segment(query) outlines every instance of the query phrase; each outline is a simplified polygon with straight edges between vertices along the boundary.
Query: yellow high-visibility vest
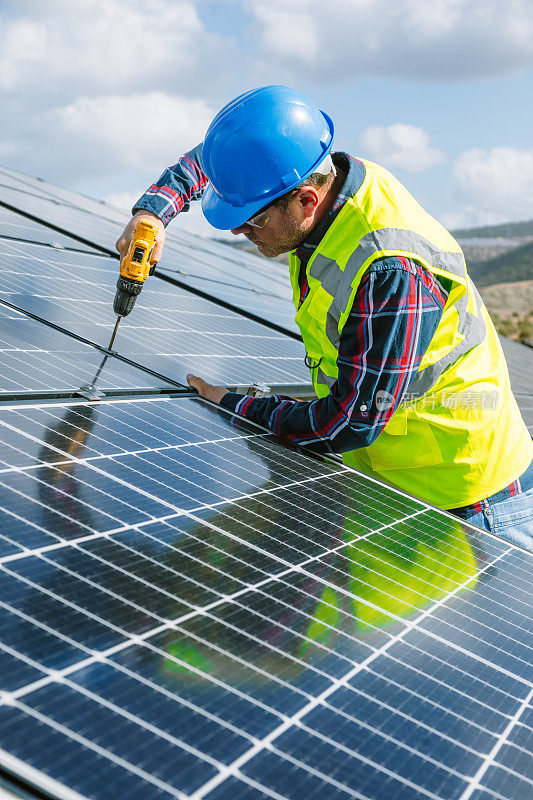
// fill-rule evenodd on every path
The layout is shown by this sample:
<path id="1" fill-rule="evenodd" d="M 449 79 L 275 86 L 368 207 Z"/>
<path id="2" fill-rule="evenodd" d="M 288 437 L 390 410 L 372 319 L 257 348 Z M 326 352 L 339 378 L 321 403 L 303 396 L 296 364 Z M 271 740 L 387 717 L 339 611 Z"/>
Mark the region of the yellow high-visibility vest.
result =
<path id="1" fill-rule="evenodd" d="M 366 270 L 377 259 L 388 256 L 413 258 L 451 286 L 444 312 L 420 366 L 402 401 L 373 445 L 342 454 L 345 463 L 444 509 L 467 505 L 494 494 L 515 480 L 527 467 L 533 456 L 533 445 L 510 387 L 508 372 L 498 336 L 478 292 L 468 276 L 461 248 L 451 235 L 417 203 L 407 190 L 385 169 L 365 160 L 365 177 L 358 191 L 345 203 L 307 264 L 308 296 L 299 307 L 299 258 L 291 252 L 290 271 L 298 323 L 310 362 L 312 380 L 318 397 L 326 396 L 338 377 L 337 359 L 340 336 L 350 312 L 358 286 Z M 387 402 L 387 397 L 359 398 L 370 409 L 372 403 Z"/>

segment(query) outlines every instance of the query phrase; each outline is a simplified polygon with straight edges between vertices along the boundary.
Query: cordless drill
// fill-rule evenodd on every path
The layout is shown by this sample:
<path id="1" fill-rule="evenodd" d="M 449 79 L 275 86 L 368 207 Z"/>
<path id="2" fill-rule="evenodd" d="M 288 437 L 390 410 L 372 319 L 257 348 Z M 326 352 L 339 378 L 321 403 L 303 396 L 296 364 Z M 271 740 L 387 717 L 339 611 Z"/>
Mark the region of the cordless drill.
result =
<path id="1" fill-rule="evenodd" d="M 154 225 L 146 221 L 140 221 L 135 228 L 128 251 L 120 265 L 120 275 L 117 282 L 117 289 L 114 300 L 114 312 L 120 317 L 126 316 L 132 311 L 137 297 L 140 293 L 147 277 L 153 274 L 156 264 L 150 264 L 150 258 L 155 242 L 157 230 Z"/>

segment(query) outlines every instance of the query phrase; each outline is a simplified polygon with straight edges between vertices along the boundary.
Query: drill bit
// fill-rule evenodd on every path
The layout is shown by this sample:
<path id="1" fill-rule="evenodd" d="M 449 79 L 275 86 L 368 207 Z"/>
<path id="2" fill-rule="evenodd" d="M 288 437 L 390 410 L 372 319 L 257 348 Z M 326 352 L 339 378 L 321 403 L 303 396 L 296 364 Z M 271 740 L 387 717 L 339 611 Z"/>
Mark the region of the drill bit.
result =
<path id="1" fill-rule="evenodd" d="M 111 350 L 118 328 L 119 323 L 121 319 L 121 315 L 118 315 L 117 318 L 111 338 L 107 350 Z"/>

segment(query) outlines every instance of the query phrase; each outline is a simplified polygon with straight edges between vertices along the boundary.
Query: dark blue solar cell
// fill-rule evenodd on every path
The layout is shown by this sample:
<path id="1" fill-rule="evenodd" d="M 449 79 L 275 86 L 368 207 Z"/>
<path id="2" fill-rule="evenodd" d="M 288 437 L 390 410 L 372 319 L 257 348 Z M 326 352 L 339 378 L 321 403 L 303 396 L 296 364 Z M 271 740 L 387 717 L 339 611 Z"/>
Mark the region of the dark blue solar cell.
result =
<path id="1" fill-rule="evenodd" d="M 494 735 L 482 726 L 473 724 L 466 715 L 450 713 L 446 706 L 439 708 L 439 698 L 438 693 L 428 699 L 409 691 L 398 684 L 394 684 L 372 672 L 362 671 L 350 681 L 355 691 L 341 689 L 329 699 L 330 703 L 357 717 L 361 714 L 365 720 L 372 720 L 372 724 L 385 729 L 396 709 L 429 727 L 455 740 L 459 743 L 483 752 L 494 744 Z M 493 733 L 498 733 L 505 728 L 507 718 L 500 715 L 487 715 L 496 729 Z"/>
<path id="2" fill-rule="evenodd" d="M 99 800 L 116 800 L 123 797 L 132 800 L 175 800 L 175 795 L 170 788 L 166 791 L 147 776 L 129 771 L 128 766 L 117 763 L 83 742 L 77 741 L 17 708 L 0 708 L 0 740 L 1 746 L 23 761 L 47 775 L 51 773 L 55 779 L 86 797 L 93 797 Z"/>
<path id="3" fill-rule="evenodd" d="M 64 558 L 61 553 L 55 554 L 60 565 L 29 557 L 11 562 L 9 566 L 10 570 L 36 587 L 42 587 L 55 597 L 52 602 L 65 604 L 87 614 L 88 618 L 95 618 L 114 629 L 119 629 L 132 633 L 140 633 L 156 627 L 161 621 L 152 614 L 131 602 L 122 599 L 119 593 L 124 576 L 96 561 L 92 561 L 86 556 L 74 552 Z M 62 569 L 61 560 L 68 562 Z M 72 571 L 72 566 L 76 566 L 76 571 Z M 94 578 L 90 571 L 95 571 Z M 136 592 L 132 585 L 131 592 Z"/>
<path id="4" fill-rule="evenodd" d="M 64 548 L 51 552 L 47 557 L 61 568 L 87 581 L 98 591 L 98 587 L 131 605 L 133 621 L 139 611 L 145 611 L 148 616 L 148 625 L 155 625 L 157 619 L 164 621 L 171 617 L 178 616 L 191 609 L 191 605 L 175 596 L 171 590 L 173 586 L 160 586 L 159 574 L 164 575 L 164 571 L 144 560 L 137 558 L 124 548 L 118 547 L 112 542 L 98 540 L 82 547 L 95 553 L 99 557 L 93 557 L 90 553 Z"/>
<path id="5" fill-rule="evenodd" d="M 87 653 L 76 645 L 76 623 L 80 624 L 80 619 L 70 613 L 64 613 L 58 619 L 59 609 L 55 608 L 56 619 L 45 603 L 38 597 L 29 596 L 26 603 L 20 605 L 24 610 L 21 615 L 9 612 L 3 608 L 0 617 L 0 640 L 17 652 L 50 669 L 61 669 L 83 659 Z M 96 645 L 114 644 L 118 641 L 117 637 L 107 641 L 102 639 L 102 630 L 90 621 L 84 628 L 84 640 Z M 11 599 L 12 583 L 4 582 L 3 576 L 0 580 L 0 595 L 4 601 L 3 591 L 5 587 Z M 65 639 L 42 627 L 49 622 L 54 623 L 57 630 Z M 15 596 L 12 605 L 16 607 L 17 600 Z M 41 625 L 32 622 L 31 617 L 38 621 Z"/>
<path id="6" fill-rule="evenodd" d="M 9 691 L 13 691 L 21 687 L 31 683 L 43 677 L 44 673 L 33 667 L 22 660 L 0 649 L 0 690 Z M 7 614 L 3 609 L 1 614 Z"/>
<path id="7" fill-rule="evenodd" d="M 532 777 L 524 778 L 503 768 L 498 765 L 490 766 L 480 782 L 483 787 L 489 790 L 493 790 L 497 796 L 501 796 L 515 800 L 530 800 L 532 793 Z M 531 765 L 531 756 L 528 763 Z"/>
<path id="8" fill-rule="evenodd" d="M 229 797 L 232 800 L 271 800 L 272 796 L 249 784 L 232 776 L 230 776 L 214 789 L 205 796 L 205 800 L 228 800 Z"/>
<path id="9" fill-rule="evenodd" d="M 87 696 L 66 685 L 51 684 L 27 695 L 23 703 L 41 714 L 68 728 L 72 728 L 86 739 L 105 749 L 111 754 L 141 768 L 149 775 L 172 786 L 177 785 L 183 792 L 192 793 L 218 772 L 217 767 L 180 746 L 178 741 L 160 735 L 155 731 L 143 726 L 140 719 L 132 720 L 121 714 L 119 709 L 110 708 L 99 702 L 97 698 Z"/>
<path id="10" fill-rule="evenodd" d="M 131 538 L 132 546 L 149 555 L 155 553 L 157 558 L 163 558 L 180 573 L 184 572 L 193 579 L 209 586 L 222 594 L 227 594 L 258 582 L 286 568 L 284 564 L 254 547 L 256 540 L 261 538 L 261 531 L 249 532 L 249 543 L 229 536 L 205 524 L 200 520 L 183 516 L 142 526 L 142 533 Z M 221 525 L 220 513 L 210 509 L 207 518 L 215 525 Z M 130 535 L 118 533 L 118 538 L 130 544 Z M 192 595 L 196 598 L 201 591 L 197 588 Z"/>
<path id="11" fill-rule="evenodd" d="M 317 707 L 301 719 L 301 723 L 317 733 L 344 747 L 355 756 L 376 764 L 408 781 L 414 782 L 422 789 L 444 798 L 456 797 L 463 782 L 455 773 L 474 775 L 481 763 L 481 757 L 470 752 L 455 743 L 445 740 L 436 733 L 420 727 L 414 721 L 410 723 L 388 713 L 388 725 L 380 730 L 374 729 L 374 721 L 361 714 L 348 718 L 327 708 Z M 299 734 L 289 732 L 278 742 L 279 748 L 290 750 L 293 740 L 299 741 Z M 309 751 L 313 749 L 313 739 L 309 739 Z"/>
<path id="12" fill-rule="evenodd" d="M 111 660 L 152 682 L 216 718 L 232 725 L 249 735 L 261 738 L 267 735 L 281 723 L 282 719 L 280 714 L 264 706 L 238 689 L 233 690 L 230 684 L 231 676 L 214 674 L 214 665 L 203 650 L 174 632 L 150 638 L 146 647 L 132 646 L 112 656 Z"/>
<path id="13" fill-rule="evenodd" d="M 332 781 L 328 781 L 319 775 L 315 774 L 274 752 L 263 751 L 241 767 L 241 772 L 284 797 L 290 800 L 301 800 L 305 798 L 312 800 L 353 800 L 354 794 L 347 786 L 343 788 Z M 313 770 L 322 766 L 320 752 L 315 752 L 315 760 Z M 336 756 L 336 765 L 340 764 L 344 755 L 337 751 Z M 417 794 L 412 794 L 412 800 L 422 800 Z M 389 793 L 388 800 L 392 797 Z"/>
<path id="14" fill-rule="evenodd" d="M 0 477 L 0 504 L 20 518 L 62 538 L 69 539 L 92 532 L 114 530 L 122 527 L 126 524 L 133 524 L 150 519 L 150 508 L 160 515 L 168 509 L 154 500 L 147 499 L 147 511 L 141 510 L 143 498 L 131 487 L 110 484 L 108 479 L 81 464 L 76 464 L 71 468 L 62 468 L 51 465 L 26 473 L 3 473 Z"/>
<path id="15" fill-rule="evenodd" d="M 98 253 L 87 246 L 48 227 L 44 226 L 10 210 L 0 206 L 0 213 L 1 237 L 6 237 L 52 245 L 56 248 L 66 248 Z M 6 179 L 0 175 L 0 185 Z M 2 192 L 0 187 L 0 200 Z"/>
<path id="16" fill-rule="evenodd" d="M 504 744 L 499 751 L 496 758 L 497 763 L 511 771 L 517 773 L 527 780 L 533 783 L 533 733 L 530 737 L 529 746 L 523 749 L 512 744 Z"/>
<path id="17" fill-rule="evenodd" d="M 469 774 L 479 766 L 480 756 L 476 747 L 491 745 L 496 741 L 495 737 L 476 737 L 476 731 L 472 731 L 471 739 L 462 743 L 448 735 L 443 727 L 439 718 L 445 716 L 445 712 L 436 712 L 432 721 L 425 722 L 418 716 L 413 715 L 406 704 L 397 710 L 344 688 L 341 688 L 327 699 L 327 704 L 343 712 L 344 721 L 331 712 L 312 713 L 305 717 L 304 722 L 311 727 L 323 730 L 321 726 L 326 723 L 330 726 L 328 735 L 332 736 L 337 724 L 343 729 L 346 745 L 353 727 L 353 737 L 359 736 L 366 746 L 368 725 L 375 736 L 378 732 L 386 742 L 391 737 L 420 753 L 423 757 L 427 757 L 464 774 Z M 358 735 L 359 722 L 362 727 Z"/>
<path id="18" fill-rule="evenodd" d="M 16 545 L 13 542 L 9 541 L 2 535 L 0 535 L 0 558 L 16 553 L 20 553 L 23 549 Z"/>
<path id="19" fill-rule="evenodd" d="M 275 745 L 277 750 L 303 763 L 311 769 L 316 769 L 338 782 L 372 800 L 387 800 L 392 797 L 397 798 L 413 798 L 420 800 L 428 795 L 422 790 L 434 779 L 432 789 L 439 789 L 439 795 L 448 800 L 458 798 L 460 792 L 464 787 L 464 782 L 453 778 L 445 771 L 420 759 L 405 752 L 398 754 L 391 745 L 381 747 L 380 753 L 372 755 L 372 748 L 359 758 L 356 751 L 352 753 L 338 748 L 334 744 L 298 728 L 292 728 L 277 739 Z M 379 755 L 388 755 L 391 765 L 404 773 L 395 775 L 388 765 L 380 763 Z"/>
<path id="20" fill-rule="evenodd" d="M 528 751 L 533 752 L 533 728 L 525 724 L 518 723 L 513 728 L 508 737 L 508 741 Z M 525 714 L 521 714 L 521 720 L 526 723 Z M 533 708 L 529 710 L 533 713 Z M 530 713 L 531 717 L 533 714 Z"/>
<path id="21" fill-rule="evenodd" d="M 317 694 L 332 683 L 327 677 L 306 670 L 305 665 L 296 663 L 282 654 L 273 653 L 234 629 L 221 625 L 216 619 L 206 618 L 202 615 L 176 626 L 172 646 L 175 652 L 193 652 L 201 665 L 205 664 L 205 672 L 221 680 L 265 706 L 286 714 L 294 713 L 307 703 L 308 699 L 304 693 Z"/>
<path id="22" fill-rule="evenodd" d="M 42 647 L 35 629 L 27 637 L 24 631 L 26 624 L 13 615 L 5 615 L 3 622 L 6 643 L 38 662 L 42 660 L 49 666 L 51 662 L 72 663 L 73 658 L 72 647 L 78 643 L 88 648 L 99 650 L 113 646 L 126 637 L 103 622 L 83 612 L 83 607 L 90 608 L 104 620 L 106 615 L 128 624 L 132 617 L 115 601 L 110 600 L 101 593 L 80 591 L 80 584 L 34 558 L 27 558 L 19 570 L 26 573 L 26 581 L 9 574 L 1 575 L 0 592 L 1 599 L 24 615 L 23 619 L 28 617 L 69 638 L 69 644 L 44 634 Z M 70 595 L 74 604 L 77 599 L 80 605 L 76 607 L 62 600 Z M 11 562 L 8 569 L 13 570 L 15 565 Z"/>
<path id="23" fill-rule="evenodd" d="M 230 763 L 253 745 L 251 739 L 242 735 L 229 724 L 222 720 L 218 721 L 181 701 L 179 695 L 160 685 L 148 685 L 148 681 L 122 670 L 104 663 L 95 664 L 69 676 L 70 680 L 150 724 L 212 758 L 226 764 Z"/>
<path id="24" fill-rule="evenodd" d="M 528 688 L 526 683 L 491 666 L 476 659 L 468 654 L 455 649 L 451 652 L 448 643 L 426 636 L 419 636 L 411 633 L 406 636 L 404 641 L 398 642 L 388 652 L 388 659 L 378 661 L 379 665 L 373 665 L 373 669 L 394 679 L 395 674 L 400 675 L 406 687 L 419 691 L 427 690 L 431 694 L 436 691 L 446 692 L 447 702 L 453 703 L 453 698 L 466 696 L 504 715 L 514 716 L 517 707 L 516 700 L 527 696 Z M 457 709 L 461 710 L 461 700 Z"/>

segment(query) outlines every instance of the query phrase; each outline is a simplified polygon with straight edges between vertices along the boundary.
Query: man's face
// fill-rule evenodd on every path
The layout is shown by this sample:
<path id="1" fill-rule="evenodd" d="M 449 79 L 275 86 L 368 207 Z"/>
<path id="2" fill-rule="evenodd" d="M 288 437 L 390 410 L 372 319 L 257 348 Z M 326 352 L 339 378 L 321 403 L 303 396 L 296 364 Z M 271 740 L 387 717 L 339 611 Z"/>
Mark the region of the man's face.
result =
<path id="1" fill-rule="evenodd" d="M 257 228 L 245 223 L 237 228 L 232 229 L 232 233 L 236 235 L 242 233 L 253 243 L 257 246 L 261 254 L 267 257 L 272 258 L 295 249 L 306 239 L 309 233 L 310 225 L 308 219 L 301 213 L 297 202 L 292 199 L 287 208 L 274 205 L 269 208 L 269 220 L 262 228 Z"/>

